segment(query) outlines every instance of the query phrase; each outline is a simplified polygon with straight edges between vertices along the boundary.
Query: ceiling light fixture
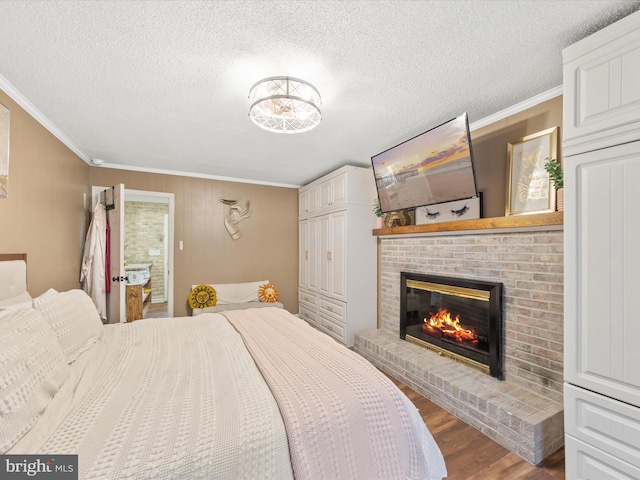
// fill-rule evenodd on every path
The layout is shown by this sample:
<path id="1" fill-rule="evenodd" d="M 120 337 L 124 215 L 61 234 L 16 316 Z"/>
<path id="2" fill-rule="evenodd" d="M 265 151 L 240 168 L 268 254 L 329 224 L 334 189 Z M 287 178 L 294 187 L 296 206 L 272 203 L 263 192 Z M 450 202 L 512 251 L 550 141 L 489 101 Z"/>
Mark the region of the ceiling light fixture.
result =
<path id="1" fill-rule="evenodd" d="M 254 84 L 250 90 L 249 97 L 251 104 L 249 112 L 249 116 L 254 123 L 265 130 L 278 133 L 301 133 L 315 128 L 321 122 L 321 113 L 320 109 L 321 99 L 319 92 L 313 85 L 303 80 L 286 76 L 278 76 L 263 79 Z"/>

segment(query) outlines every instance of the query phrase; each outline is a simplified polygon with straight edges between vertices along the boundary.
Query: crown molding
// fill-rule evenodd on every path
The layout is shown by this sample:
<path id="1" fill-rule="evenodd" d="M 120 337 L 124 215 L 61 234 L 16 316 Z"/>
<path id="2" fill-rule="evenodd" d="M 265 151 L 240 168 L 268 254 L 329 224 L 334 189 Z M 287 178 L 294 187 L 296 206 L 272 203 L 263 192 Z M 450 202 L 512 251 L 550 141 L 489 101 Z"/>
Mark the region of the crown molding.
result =
<path id="1" fill-rule="evenodd" d="M 0 74 L 0 88 L 20 106 L 45 128 L 79 157 L 88 164 L 90 164 L 90 158 L 72 141 L 29 101 L 8 81 Z"/>
<path id="2" fill-rule="evenodd" d="M 165 169 L 131 166 L 106 162 L 99 166 L 92 166 L 92 168 L 106 168 L 149 173 L 170 175 L 215 180 L 268 186 L 299 189 L 302 185 L 271 182 L 223 176 L 208 174 L 203 174 L 185 171 L 171 170 Z"/>
<path id="3" fill-rule="evenodd" d="M 560 85 L 514 105 L 474 122 L 469 125 L 470 132 L 491 124 L 544 102 L 559 96 L 563 94 L 563 86 Z"/>

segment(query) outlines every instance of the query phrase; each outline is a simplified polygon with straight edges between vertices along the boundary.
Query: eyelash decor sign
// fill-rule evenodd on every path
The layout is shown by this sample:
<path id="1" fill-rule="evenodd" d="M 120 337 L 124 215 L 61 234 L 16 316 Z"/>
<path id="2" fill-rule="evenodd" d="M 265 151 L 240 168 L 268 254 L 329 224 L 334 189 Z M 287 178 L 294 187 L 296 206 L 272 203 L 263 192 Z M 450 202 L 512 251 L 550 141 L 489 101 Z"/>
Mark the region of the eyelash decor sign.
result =
<path id="1" fill-rule="evenodd" d="M 429 224 L 437 223 L 481 218 L 482 209 L 481 208 L 481 196 L 477 196 L 472 198 L 441 203 L 427 206 L 419 207 L 415 208 L 415 221 L 416 225 Z"/>

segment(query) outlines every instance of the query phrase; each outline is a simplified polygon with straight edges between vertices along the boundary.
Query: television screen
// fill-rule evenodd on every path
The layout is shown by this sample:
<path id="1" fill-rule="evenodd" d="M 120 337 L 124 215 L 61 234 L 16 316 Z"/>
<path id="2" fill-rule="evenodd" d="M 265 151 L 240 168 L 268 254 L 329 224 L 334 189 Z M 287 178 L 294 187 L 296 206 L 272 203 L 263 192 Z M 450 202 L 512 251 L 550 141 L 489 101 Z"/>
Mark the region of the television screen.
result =
<path id="1" fill-rule="evenodd" d="M 372 157 L 372 163 L 378 195 L 382 212 L 388 212 L 475 197 L 477 195 L 467 114 L 465 113 L 457 117 L 398 145 Z"/>

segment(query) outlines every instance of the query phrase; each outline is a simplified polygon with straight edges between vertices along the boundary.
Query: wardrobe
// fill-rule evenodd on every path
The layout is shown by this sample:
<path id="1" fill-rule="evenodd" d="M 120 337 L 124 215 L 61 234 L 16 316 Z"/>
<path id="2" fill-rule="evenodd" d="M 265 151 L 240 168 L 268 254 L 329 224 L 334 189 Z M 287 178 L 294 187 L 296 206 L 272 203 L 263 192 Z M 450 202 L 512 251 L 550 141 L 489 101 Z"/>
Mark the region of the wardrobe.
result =
<path id="1" fill-rule="evenodd" d="M 354 331 L 377 328 L 377 239 L 372 234 L 375 222 L 372 209 L 376 194 L 372 169 L 353 166 L 345 166 L 299 189 L 299 316 L 313 326 L 349 347 L 353 345 Z"/>
<path id="2" fill-rule="evenodd" d="M 564 215 L 565 253 L 565 443 L 567 479 L 640 479 L 640 12 L 636 12 L 563 50 L 564 74 L 564 101 L 563 142 L 565 185 L 565 210 Z"/>

